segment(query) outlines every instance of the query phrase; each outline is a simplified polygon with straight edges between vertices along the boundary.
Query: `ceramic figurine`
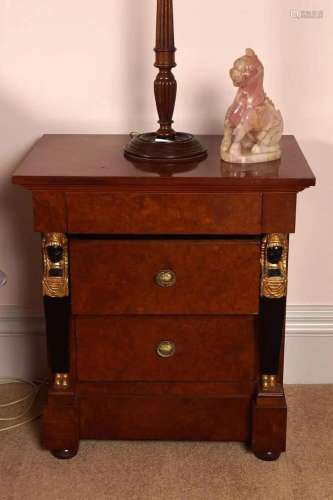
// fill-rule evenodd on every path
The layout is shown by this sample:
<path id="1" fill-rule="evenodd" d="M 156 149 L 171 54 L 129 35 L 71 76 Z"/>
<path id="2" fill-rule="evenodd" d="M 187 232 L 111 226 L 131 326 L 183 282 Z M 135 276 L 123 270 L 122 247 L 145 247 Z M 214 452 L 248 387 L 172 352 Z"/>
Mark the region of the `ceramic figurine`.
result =
<path id="1" fill-rule="evenodd" d="M 273 103 L 266 95 L 263 88 L 264 72 L 264 67 L 252 49 L 247 49 L 245 55 L 236 60 L 233 67 L 229 72 L 234 85 L 239 89 L 234 101 L 226 115 L 224 127 L 224 135 L 221 147 L 221 156 L 224 161 L 236 163 L 252 163 L 272 161 L 281 158 L 281 150 L 280 143 L 283 131 L 283 121 L 281 113 L 275 107 Z"/>

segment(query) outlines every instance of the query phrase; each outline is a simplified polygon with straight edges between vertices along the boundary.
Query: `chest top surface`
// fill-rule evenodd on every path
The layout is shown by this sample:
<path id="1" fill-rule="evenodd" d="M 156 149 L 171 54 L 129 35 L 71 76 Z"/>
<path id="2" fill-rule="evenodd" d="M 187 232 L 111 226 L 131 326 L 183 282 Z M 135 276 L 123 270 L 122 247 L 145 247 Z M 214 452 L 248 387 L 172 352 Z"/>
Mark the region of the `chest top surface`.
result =
<path id="1" fill-rule="evenodd" d="M 135 164 L 124 157 L 123 150 L 128 141 L 128 135 L 44 135 L 32 148 L 23 160 L 13 176 L 13 182 L 29 189 L 93 189 L 146 188 L 151 190 L 170 189 L 198 189 L 240 191 L 264 191 L 297 192 L 315 184 L 315 178 L 301 150 L 293 136 L 284 136 L 282 142 L 283 155 L 281 159 L 273 162 L 248 165 L 226 163 L 220 159 L 219 152 L 221 136 L 200 136 L 200 141 L 208 147 L 208 157 L 199 163 L 179 163 L 172 165 L 139 162 Z"/>

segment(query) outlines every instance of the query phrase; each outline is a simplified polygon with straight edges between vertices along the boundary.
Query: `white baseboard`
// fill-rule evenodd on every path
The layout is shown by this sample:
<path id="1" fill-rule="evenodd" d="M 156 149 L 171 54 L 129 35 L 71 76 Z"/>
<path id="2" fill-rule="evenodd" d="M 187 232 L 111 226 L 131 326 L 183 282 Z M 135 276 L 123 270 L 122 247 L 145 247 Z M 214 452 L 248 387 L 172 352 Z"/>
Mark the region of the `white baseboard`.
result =
<path id="1" fill-rule="evenodd" d="M 318 384 L 333 383 L 333 306 L 303 306 L 288 306 L 287 311 L 286 343 L 285 354 L 285 383 L 296 384 Z M 43 319 L 27 310 L 21 309 L 14 306 L 0 306 L 0 377 L 40 378 L 46 374 L 46 357 L 44 327 Z"/>
<path id="2" fill-rule="evenodd" d="M 323 306 L 318 305 L 314 306 L 303 305 L 301 306 L 287 306 L 287 313 L 286 335 L 285 356 L 285 383 L 294 384 L 322 384 L 333 383 L 333 305 Z"/>
<path id="3" fill-rule="evenodd" d="M 31 379 L 36 379 L 43 378 L 47 372 L 45 330 L 43 318 L 26 309 L 19 308 L 15 306 L 0 306 L 0 377 L 7 377 Z"/>

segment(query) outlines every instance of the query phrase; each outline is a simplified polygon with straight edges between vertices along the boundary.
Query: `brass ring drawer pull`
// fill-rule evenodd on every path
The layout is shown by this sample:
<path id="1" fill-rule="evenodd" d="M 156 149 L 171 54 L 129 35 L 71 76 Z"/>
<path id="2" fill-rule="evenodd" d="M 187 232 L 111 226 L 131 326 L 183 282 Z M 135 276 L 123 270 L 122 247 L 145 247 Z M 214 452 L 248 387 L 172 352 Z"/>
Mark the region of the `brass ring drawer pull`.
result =
<path id="1" fill-rule="evenodd" d="M 161 341 L 157 348 L 157 353 L 160 357 L 165 358 L 167 358 L 173 356 L 175 353 L 176 347 L 173 341 Z"/>
<path id="2" fill-rule="evenodd" d="M 156 283 L 161 287 L 171 287 L 175 285 L 176 283 L 176 274 L 171 270 L 163 270 L 159 271 L 155 278 Z"/>

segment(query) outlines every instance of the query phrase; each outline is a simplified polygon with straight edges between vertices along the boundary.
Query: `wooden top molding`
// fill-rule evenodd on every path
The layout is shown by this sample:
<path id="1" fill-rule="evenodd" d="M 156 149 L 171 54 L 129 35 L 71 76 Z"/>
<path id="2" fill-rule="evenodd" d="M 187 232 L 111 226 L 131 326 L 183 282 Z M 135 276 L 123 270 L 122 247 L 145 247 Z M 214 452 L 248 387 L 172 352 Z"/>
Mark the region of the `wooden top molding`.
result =
<path id="1" fill-rule="evenodd" d="M 224 162 L 220 159 L 219 152 L 221 136 L 203 136 L 199 137 L 202 144 L 208 147 L 208 157 L 199 163 L 180 163 L 172 165 L 133 163 L 126 159 L 123 154 L 124 147 L 128 141 L 127 135 L 44 135 L 32 148 L 13 175 L 13 183 L 23 186 L 31 190 L 94 190 L 111 191 L 124 190 L 175 191 L 210 191 L 214 192 L 225 191 L 252 191 L 297 192 L 315 184 L 315 178 L 294 137 L 284 136 L 282 142 L 283 153 L 282 159 L 272 162 L 244 166 Z"/>

